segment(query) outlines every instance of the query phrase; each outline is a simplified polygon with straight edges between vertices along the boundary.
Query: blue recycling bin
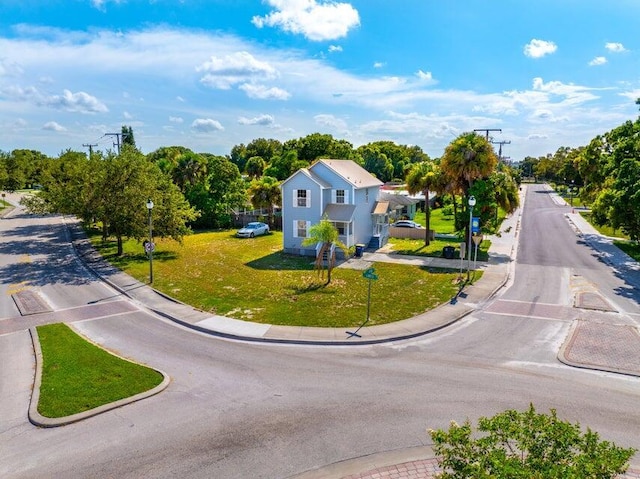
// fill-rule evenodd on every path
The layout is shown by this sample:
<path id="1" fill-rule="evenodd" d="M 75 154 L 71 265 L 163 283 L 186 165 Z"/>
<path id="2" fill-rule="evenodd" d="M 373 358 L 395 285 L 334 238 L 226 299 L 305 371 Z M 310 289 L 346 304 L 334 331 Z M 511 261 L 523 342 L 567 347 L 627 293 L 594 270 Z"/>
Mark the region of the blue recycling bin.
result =
<path id="1" fill-rule="evenodd" d="M 356 244 L 355 247 L 355 257 L 357 257 L 359 258 L 363 256 L 364 248 L 365 250 L 365 245 L 363 244 Z"/>

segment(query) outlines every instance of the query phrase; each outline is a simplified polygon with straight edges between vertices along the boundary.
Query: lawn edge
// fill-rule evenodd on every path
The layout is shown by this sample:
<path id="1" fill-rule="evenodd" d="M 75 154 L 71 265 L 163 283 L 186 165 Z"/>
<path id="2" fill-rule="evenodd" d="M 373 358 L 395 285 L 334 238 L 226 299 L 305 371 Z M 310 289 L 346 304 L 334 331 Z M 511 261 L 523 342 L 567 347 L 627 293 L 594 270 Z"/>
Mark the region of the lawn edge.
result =
<path id="1" fill-rule="evenodd" d="M 42 352 L 37 331 L 35 327 L 30 327 L 29 331 L 31 338 L 34 351 L 36 369 L 35 372 L 34 383 L 28 413 L 29 421 L 36 426 L 46 428 L 58 427 L 80 421 L 97 415 L 155 395 L 165 390 L 170 385 L 170 377 L 164 372 L 155 368 L 152 368 L 163 376 L 163 380 L 158 386 L 130 397 L 121 399 L 83 412 L 67 416 L 56 418 L 45 417 L 38 412 L 37 407 L 39 402 L 43 362 Z M 150 367 L 125 358 L 123 358 L 103 348 L 100 348 L 107 352 L 123 360 L 137 364 L 146 367 Z M 73 327 L 72 329 L 76 334 L 77 332 Z M 101 347 L 92 342 L 91 343 L 99 347 Z"/>

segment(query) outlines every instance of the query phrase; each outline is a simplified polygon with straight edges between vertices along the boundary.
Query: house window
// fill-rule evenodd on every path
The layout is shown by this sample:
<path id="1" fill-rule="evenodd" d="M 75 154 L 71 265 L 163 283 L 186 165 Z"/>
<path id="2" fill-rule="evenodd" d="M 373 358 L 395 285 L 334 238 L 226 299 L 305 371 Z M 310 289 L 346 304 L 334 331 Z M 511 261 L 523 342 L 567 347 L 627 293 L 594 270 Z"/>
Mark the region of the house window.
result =
<path id="1" fill-rule="evenodd" d="M 337 190 L 336 191 L 336 203 L 340 204 L 344 204 L 346 203 L 345 198 L 345 190 L 339 189 Z"/>
<path id="2" fill-rule="evenodd" d="M 368 203 L 369 203 L 369 188 L 366 188 L 365 191 L 365 202 Z"/>
<path id="3" fill-rule="evenodd" d="M 305 238 L 307 237 L 307 232 L 308 222 L 304 220 L 296 220 L 295 223 L 294 227 L 296 232 L 296 237 Z"/>
<path id="4" fill-rule="evenodd" d="M 294 207 L 303 207 L 305 208 L 310 207 L 310 190 L 294 190 Z"/>
<path id="5" fill-rule="evenodd" d="M 335 222 L 333 223 L 338 232 L 339 235 L 341 236 L 345 236 L 346 234 L 346 225 L 348 224 L 341 222 Z"/>

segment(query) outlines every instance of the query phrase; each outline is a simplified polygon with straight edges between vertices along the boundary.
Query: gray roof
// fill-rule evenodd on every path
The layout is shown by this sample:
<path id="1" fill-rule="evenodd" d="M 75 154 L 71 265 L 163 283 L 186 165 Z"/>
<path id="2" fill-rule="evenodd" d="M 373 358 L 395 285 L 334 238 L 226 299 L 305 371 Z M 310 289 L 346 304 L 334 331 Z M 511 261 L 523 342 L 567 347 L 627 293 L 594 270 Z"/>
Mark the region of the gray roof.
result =
<path id="1" fill-rule="evenodd" d="M 347 222 L 351 222 L 357 205 L 343 204 L 328 204 L 323 213 L 323 216 L 327 216 L 330 221 Z"/>
<path id="2" fill-rule="evenodd" d="M 283 185 L 298 174 L 302 174 L 310 178 L 322 187 L 329 190 L 332 186 L 307 168 L 301 168 L 295 172 L 288 178 L 281 183 L 280 187 L 282 188 Z"/>
<path id="3" fill-rule="evenodd" d="M 405 206 L 415 204 L 419 202 L 420 200 L 416 198 L 401 194 L 391 193 L 381 191 L 379 195 L 379 200 L 384 201 L 388 201 L 392 210 L 400 206 Z"/>
<path id="4" fill-rule="evenodd" d="M 370 173 L 355 162 L 351 160 L 321 159 L 309 167 L 312 173 L 315 164 L 323 163 L 337 174 L 350 183 L 356 188 L 364 188 L 380 186 L 384 184 Z"/>

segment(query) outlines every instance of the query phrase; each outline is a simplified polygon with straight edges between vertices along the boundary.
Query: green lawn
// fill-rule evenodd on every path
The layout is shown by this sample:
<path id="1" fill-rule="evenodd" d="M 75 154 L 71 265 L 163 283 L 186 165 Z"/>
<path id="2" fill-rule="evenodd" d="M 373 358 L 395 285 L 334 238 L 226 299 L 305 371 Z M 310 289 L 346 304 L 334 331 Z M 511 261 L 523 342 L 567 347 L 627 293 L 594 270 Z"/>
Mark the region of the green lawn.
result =
<path id="1" fill-rule="evenodd" d="M 614 240 L 615 245 L 637 261 L 640 261 L 640 243 L 635 243 L 630 241 L 629 236 L 620 230 L 616 230 L 607 225 L 601 226 L 594 224 L 591 220 L 591 212 L 579 212 L 600 234 L 611 237 L 623 239 L 621 240 Z"/>
<path id="2" fill-rule="evenodd" d="M 630 239 L 624 232 L 620 230 L 616 230 L 611 227 L 607 225 L 602 226 L 594 224 L 591 219 L 591 212 L 580 212 L 581 215 L 601 234 L 606 236 L 619 238 L 626 239 Z"/>
<path id="3" fill-rule="evenodd" d="M 368 280 L 362 278 L 362 271 L 343 268 L 334 269 L 331 284 L 326 285 L 313 268 L 313 258 L 285 255 L 282 251 L 282 234 L 278 232 L 250 239 L 237 239 L 232 231 L 198 233 L 185 237 L 182 245 L 169 241 L 157 240 L 154 256 L 154 287 L 177 299 L 202 310 L 234 318 L 269 324 L 329 327 L 354 327 L 366 318 Z M 374 264 L 379 279 L 372 284 L 370 324 L 382 324 L 409 318 L 450 300 L 457 292 L 455 265 L 452 261 L 452 271 L 430 270 L 418 267 L 384 263 Z M 130 240 L 124 244 L 124 257 L 115 257 L 115 242 L 101 243 L 99 236 L 91 236 L 94 244 L 111 263 L 143 282 L 148 282 L 149 265 L 141 244 Z"/>
<path id="4" fill-rule="evenodd" d="M 86 411 L 152 389 L 163 381 L 163 375 L 152 369 L 118 358 L 78 336 L 66 325 L 60 323 L 37 327 L 43 358 L 42 378 L 38 408 L 39 413 L 46 417 L 54 418 L 66 416 Z"/>
<path id="5" fill-rule="evenodd" d="M 628 241 L 614 241 L 615 245 L 637 261 L 640 261 L 640 243 L 635 243 Z"/>
<path id="6" fill-rule="evenodd" d="M 430 242 L 429 246 L 425 246 L 424 239 L 396 238 L 389 238 L 389 244 L 392 250 L 400 254 L 420 256 L 438 257 L 442 257 L 442 251 L 445 246 L 452 246 L 456 248 L 455 257 L 459 259 L 459 251 L 460 241 L 453 241 L 437 239 Z M 477 257 L 477 261 L 488 261 L 488 250 L 491 244 L 490 240 L 483 240 L 478 248 Z M 472 242 L 472 247 L 475 256 L 475 246 Z M 452 260 L 452 269 L 457 266 Z"/>
<path id="7" fill-rule="evenodd" d="M 444 215 L 442 207 L 437 209 L 432 209 L 430 219 L 430 229 L 431 229 L 440 234 L 455 234 L 455 223 L 453 215 Z M 415 215 L 414 221 L 426 227 L 426 214 L 419 210 Z"/>

